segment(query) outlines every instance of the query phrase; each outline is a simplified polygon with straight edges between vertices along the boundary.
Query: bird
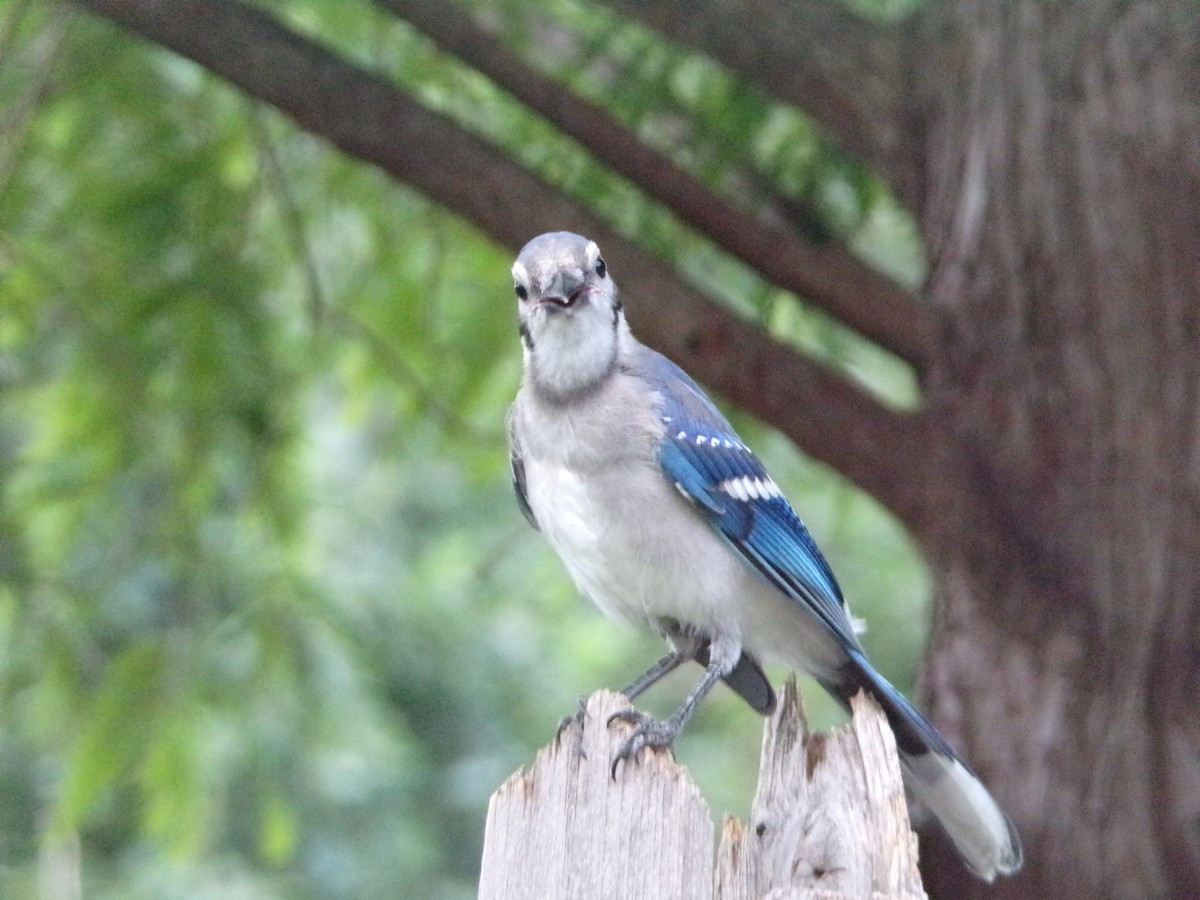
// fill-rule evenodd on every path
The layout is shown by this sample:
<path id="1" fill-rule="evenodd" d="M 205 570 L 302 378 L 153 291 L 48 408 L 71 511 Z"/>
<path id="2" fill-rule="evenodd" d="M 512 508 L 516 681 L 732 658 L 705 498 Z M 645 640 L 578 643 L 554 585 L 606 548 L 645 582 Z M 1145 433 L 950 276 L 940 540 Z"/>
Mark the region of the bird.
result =
<path id="1" fill-rule="evenodd" d="M 543 234 L 525 243 L 512 267 L 523 359 L 522 379 L 507 420 L 512 478 L 520 510 L 555 550 L 577 587 L 610 619 L 648 628 L 665 639 L 669 652 L 624 691 L 631 701 L 671 671 L 692 660 L 705 667 L 703 675 L 675 712 L 662 721 L 632 709 L 622 715 L 635 726 L 612 760 L 613 772 L 647 748 L 670 747 L 710 689 L 722 680 L 758 712 L 769 715 L 776 701 L 763 664 L 779 662 L 812 676 L 844 706 L 861 688 L 880 704 L 894 733 L 906 786 L 939 821 L 969 869 L 986 881 L 1016 872 L 1022 865 L 1021 843 L 1014 825 L 979 779 L 926 718 L 873 668 L 860 644 L 841 589 L 821 551 L 776 482 L 699 385 L 675 363 L 633 337 L 619 291 L 595 241 L 564 230 Z"/>

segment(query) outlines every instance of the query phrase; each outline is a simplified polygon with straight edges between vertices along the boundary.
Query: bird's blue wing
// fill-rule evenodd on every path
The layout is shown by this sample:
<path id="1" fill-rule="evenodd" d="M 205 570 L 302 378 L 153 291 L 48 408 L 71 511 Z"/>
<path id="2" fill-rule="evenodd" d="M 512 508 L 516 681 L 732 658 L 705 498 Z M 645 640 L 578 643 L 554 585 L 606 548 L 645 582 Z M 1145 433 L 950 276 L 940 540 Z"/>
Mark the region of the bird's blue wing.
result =
<path id="1" fill-rule="evenodd" d="M 828 564 L 801 520 L 759 461 L 694 382 L 662 356 L 655 379 L 663 398 L 663 420 L 667 430 L 658 456 L 665 475 L 742 557 L 787 596 L 806 607 L 833 633 L 853 647 L 857 645 L 841 590 Z"/>

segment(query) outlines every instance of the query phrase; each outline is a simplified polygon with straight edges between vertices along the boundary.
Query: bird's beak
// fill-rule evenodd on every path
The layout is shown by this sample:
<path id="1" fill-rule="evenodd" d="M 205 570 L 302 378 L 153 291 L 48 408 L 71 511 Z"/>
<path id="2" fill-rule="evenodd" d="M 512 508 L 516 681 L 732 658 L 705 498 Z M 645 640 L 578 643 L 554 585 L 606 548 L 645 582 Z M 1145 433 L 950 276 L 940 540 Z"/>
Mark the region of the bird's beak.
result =
<path id="1" fill-rule="evenodd" d="M 588 289 L 587 282 L 567 273 L 558 272 L 551 283 L 540 295 L 537 300 L 538 305 L 545 305 L 553 309 L 570 309 L 576 302 Z"/>

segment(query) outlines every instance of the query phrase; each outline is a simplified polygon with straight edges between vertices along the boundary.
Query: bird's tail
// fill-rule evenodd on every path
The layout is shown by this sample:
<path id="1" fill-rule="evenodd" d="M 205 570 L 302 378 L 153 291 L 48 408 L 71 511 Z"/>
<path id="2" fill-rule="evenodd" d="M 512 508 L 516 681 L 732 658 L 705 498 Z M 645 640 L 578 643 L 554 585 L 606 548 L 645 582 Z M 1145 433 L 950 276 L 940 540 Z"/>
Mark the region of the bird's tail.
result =
<path id="1" fill-rule="evenodd" d="M 852 650 L 850 658 L 839 671 L 837 681 L 823 681 L 825 687 L 845 704 L 860 688 L 868 691 L 882 707 L 896 738 L 906 786 L 936 817 L 971 870 L 990 883 L 996 876 L 1015 873 L 1022 866 L 1022 849 L 1015 827 L 978 778 L 959 758 L 932 724 L 871 666 L 864 656 Z"/>

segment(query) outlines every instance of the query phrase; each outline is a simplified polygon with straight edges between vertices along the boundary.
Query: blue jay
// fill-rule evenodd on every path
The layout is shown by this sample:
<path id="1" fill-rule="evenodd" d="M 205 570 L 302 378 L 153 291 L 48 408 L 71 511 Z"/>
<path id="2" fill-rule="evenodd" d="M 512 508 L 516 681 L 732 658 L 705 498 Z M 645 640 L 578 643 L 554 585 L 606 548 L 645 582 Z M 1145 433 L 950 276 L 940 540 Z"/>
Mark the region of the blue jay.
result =
<path id="1" fill-rule="evenodd" d="M 556 232 L 535 237 L 522 250 L 512 268 L 524 357 L 523 381 L 508 418 L 512 472 L 519 506 L 561 558 L 579 589 L 611 619 L 647 626 L 665 638 L 671 652 L 625 690 L 631 700 L 685 661 L 695 660 L 705 667 L 703 677 L 675 713 L 661 722 L 637 712 L 629 716 L 636 726 L 613 762 L 614 768 L 645 748 L 670 746 L 703 697 L 722 679 L 760 713 L 770 713 L 776 699 L 760 663 L 774 659 L 811 675 L 844 705 L 861 688 L 879 701 L 895 734 L 907 786 L 939 820 L 969 867 L 986 881 L 1019 870 L 1023 857 L 1016 829 L 986 789 L 929 722 L 871 666 L 857 638 L 840 587 L 812 537 L 761 463 L 695 382 L 671 361 L 637 341 L 628 327 L 618 292 L 596 243 L 574 233 Z"/>

